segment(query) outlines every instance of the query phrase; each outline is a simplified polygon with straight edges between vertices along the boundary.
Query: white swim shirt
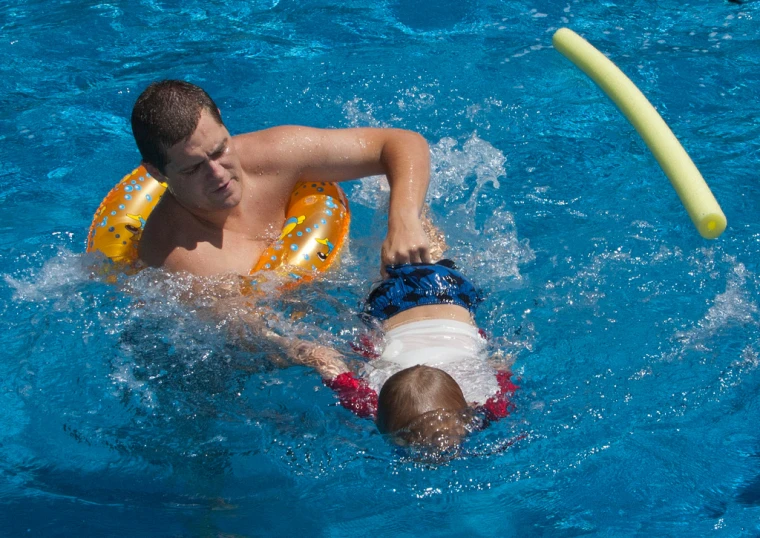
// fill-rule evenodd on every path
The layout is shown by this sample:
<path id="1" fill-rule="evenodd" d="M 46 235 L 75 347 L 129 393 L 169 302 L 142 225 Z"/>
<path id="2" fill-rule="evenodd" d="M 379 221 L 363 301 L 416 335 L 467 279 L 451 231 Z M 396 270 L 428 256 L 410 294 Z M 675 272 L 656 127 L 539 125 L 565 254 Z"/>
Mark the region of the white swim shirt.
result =
<path id="1" fill-rule="evenodd" d="M 499 391 L 494 369 L 485 361 L 486 343 L 476 327 L 468 323 L 452 320 L 434 319 L 407 323 L 394 328 L 385 334 L 383 350 L 379 358 L 364 366 L 364 375 L 373 389 L 378 393 L 388 378 L 400 370 L 422 364 L 440 369 L 451 375 L 460 386 L 467 401 L 481 404 Z"/>

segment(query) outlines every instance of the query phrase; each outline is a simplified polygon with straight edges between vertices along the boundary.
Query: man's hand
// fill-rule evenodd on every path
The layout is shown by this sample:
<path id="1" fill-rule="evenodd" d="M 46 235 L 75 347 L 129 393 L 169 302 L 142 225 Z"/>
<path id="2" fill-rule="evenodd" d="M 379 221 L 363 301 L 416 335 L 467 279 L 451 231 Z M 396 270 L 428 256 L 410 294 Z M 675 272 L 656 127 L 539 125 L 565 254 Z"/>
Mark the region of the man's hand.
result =
<path id="1" fill-rule="evenodd" d="M 388 233 L 382 246 L 381 255 L 381 272 L 385 273 L 385 267 L 389 265 L 411 263 L 427 263 L 431 262 L 429 241 L 420 219 L 414 215 L 405 217 L 389 217 Z"/>

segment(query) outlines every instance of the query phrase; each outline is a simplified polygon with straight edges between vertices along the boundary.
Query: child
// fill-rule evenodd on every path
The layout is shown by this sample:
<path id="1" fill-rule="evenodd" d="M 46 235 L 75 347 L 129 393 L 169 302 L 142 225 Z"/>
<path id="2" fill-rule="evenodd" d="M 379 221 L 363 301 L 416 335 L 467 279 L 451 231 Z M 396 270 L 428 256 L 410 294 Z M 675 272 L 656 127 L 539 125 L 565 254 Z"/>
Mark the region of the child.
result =
<path id="1" fill-rule="evenodd" d="M 485 358 L 486 343 L 483 333 L 473 324 L 473 315 L 480 298 L 473 284 L 447 259 L 434 264 L 411 264 L 386 267 L 387 277 L 370 292 L 364 308 L 364 316 L 382 327 L 385 337 L 378 357 L 364 366 L 359 376 L 354 374 L 335 350 L 302 342 L 295 344 L 290 354 L 297 363 L 313 367 L 320 373 L 326 385 L 335 390 L 342 405 L 364 417 L 374 417 L 380 432 L 392 435 L 396 443 L 423 445 L 445 448 L 458 444 L 471 426 L 473 417 L 480 415 L 487 421 L 503 418 L 510 410 L 509 397 L 517 387 L 510 381 L 511 372 L 494 368 Z"/>

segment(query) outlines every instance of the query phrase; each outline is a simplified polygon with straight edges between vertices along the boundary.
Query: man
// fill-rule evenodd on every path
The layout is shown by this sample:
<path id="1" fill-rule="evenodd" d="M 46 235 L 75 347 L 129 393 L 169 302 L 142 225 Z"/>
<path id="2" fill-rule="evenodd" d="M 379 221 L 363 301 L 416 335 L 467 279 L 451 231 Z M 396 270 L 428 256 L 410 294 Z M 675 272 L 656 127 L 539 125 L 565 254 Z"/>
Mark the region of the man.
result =
<path id="1" fill-rule="evenodd" d="M 157 179 L 167 183 L 168 190 L 151 214 L 141 237 L 138 254 L 144 263 L 174 271 L 186 271 L 201 276 L 229 273 L 247 274 L 268 245 L 277 238 L 284 222 L 286 205 L 296 182 L 304 180 L 337 182 L 385 173 L 391 188 L 387 235 L 382 246 L 381 265 L 430 261 L 429 244 L 420 219 L 429 179 L 429 151 L 426 141 L 418 134 L 405 130 L 364 128 L 326 130 L 295 126 L 282 126 L 232 137 L 222 122 L 219 110 L 205 91 L 187 82 L 167 80 L 151 84 L 138 98 L 132 113 L 132 129 L 146 169 Z"/>

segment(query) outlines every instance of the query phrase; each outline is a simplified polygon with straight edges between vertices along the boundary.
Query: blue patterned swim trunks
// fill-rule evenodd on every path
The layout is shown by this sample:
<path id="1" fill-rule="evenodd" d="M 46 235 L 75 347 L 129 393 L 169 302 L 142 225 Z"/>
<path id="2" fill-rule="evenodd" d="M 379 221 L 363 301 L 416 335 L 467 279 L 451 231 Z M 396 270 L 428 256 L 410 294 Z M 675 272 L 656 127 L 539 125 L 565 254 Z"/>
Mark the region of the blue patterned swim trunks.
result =
<path id="1" fill-rule="evenodd" d="M 384 321 L 396 314 L 418 306 L 452 304 L 464 307 L 474 314 L 478 303 L 482 301 L 482 297 L 471 281 L 458 271 L 452 261 L 444 259 L 434 264 L 409 264 L 387 266 L 388 277 L 379 283 L 371 290 L 363 308 L 365 316 Z"/>

